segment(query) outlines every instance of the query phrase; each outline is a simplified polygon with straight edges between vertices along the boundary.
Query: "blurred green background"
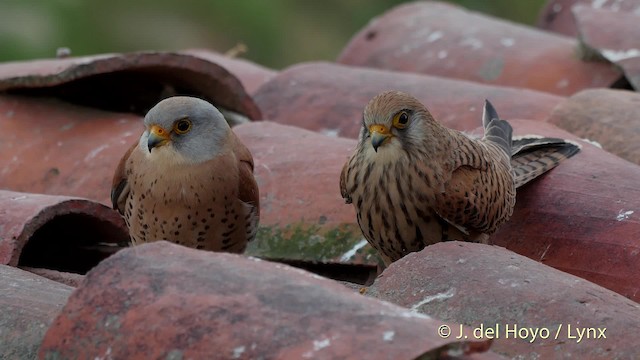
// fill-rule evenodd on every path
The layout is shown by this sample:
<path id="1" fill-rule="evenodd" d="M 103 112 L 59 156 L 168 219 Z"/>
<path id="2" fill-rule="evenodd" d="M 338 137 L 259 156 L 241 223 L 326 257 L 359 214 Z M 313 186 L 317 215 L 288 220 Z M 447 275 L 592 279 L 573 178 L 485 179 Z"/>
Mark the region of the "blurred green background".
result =
<path id="1" fill-rule="evenodd" d="M 278 69 L 301 61 L 334 60 L 352 36 L 376 16 L 396 5 L 407 1 L 394 0 L 172 0 L 0 0 L 0 61 L 55 57 L 57 47 L 69 47 L 74 56 L 93 54 L 142 50 L 175 50 L 198 47 L 224 52 L 241 42 L 249 49 L 242 56 L 269 67 Z M 525 24 L 533 24 L 546 0 L 448 0 L 467 8 Z"/>

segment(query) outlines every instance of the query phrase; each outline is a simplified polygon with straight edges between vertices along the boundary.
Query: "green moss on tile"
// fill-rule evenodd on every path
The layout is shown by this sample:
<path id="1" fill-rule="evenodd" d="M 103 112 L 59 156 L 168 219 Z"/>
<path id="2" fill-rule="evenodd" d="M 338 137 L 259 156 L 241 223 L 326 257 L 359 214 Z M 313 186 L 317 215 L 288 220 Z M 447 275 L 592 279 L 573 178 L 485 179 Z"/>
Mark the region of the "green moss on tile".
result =
<path id="1" fill-rule="evenodd" d="M 278 226 L 260 227 L 255 240 L 249 244 L 246 254 L 260 257 L 323 261 L 350 261 L 359 260 L 363 262 L 377 264 L 378 260 L 374 249 L 367 244 L 362 246 L 362 234 L 357 226 L 345 225 L 330 228 L 304 223 L 288 224 L 284 227 Z M 352 254 L 352 256 L 344 256 Z"/>

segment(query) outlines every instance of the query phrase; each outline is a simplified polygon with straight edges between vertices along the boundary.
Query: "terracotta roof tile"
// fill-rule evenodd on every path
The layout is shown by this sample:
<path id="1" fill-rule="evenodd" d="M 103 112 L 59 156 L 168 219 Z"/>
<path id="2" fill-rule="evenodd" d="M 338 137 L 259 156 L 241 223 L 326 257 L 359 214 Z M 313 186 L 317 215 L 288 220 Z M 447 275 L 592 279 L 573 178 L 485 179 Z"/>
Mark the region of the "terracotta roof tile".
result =
<path id="1" fill-rule="evenodd" d="M 253 96 L 267 119 L 328 134 L 355 138 L 359 133 L 364 106 L 375 95 L 386 90 L 398 90 L 411 93 L 426 104 L 436 119 L 450 127 L 462 130 L 472 130 L 480 124 L 483 99 L 490 99 L 504 118 L 524 117 L 543 120 L 563 98 L 546 93 L 523 89 L 487 85 L 464 81 L 431 76 L 347 66 L 329 63 L 307 63 L 294 66 L 286 69 L 256 91 Z"/>
<path id="2" fill-rule="evenodd" d="M 359 358 L 364 354 L 371 359 L 414 359 L 423 354 L 444 354 L 451 346 L 465 348 L 464 342 L 453 339 L 444 339 L 437 335 L 437 328 L 444 322 L 422 315 L 418 315 L 406 309 L 356 294 L 336 283 L 290 267 L 229 254 L 210 253 L 186 248 L 165 242 L 157 242 L 122 251 L 104 261 L 88 274 L 86 280 L 73 294 L 46 334 L 39 353 L 41 359 L 54 355 L 64 358 L 92 358 L 106 355 L 116 358 L 163 358 L 175 356 L 182 358 L 301 358 L 308 357 L 316 359 Z"/>
<path id="3" fill-rule="evenodd" d="M 417 315 L 418 310 L 457 324 L 509 322 L 534 326 L 553 326 L 578 321 L 585 327 L 608 326 L 607 342 L 543 341 L 493 341 L 494 349 L 507 357 L 528 356 L 552 357 L 567 353 L 580 357 L 627 357 L 638 350 L 631 336 L 638 323 L 638 305 L 586 281 L 550 268 L 573 274 L 637 301 L 637 246 L 640 167 L 612 154 L 640 163 L 636 143 L 636 92 L 604 89 L 637 83 L 632 32 L 626 31 L 637 16 L 629 13 L 640 0 L 571 1 L 550 1 L 543 20 L 552 28 L 566 23 L 570 3 L 593 5 L 574 8 L 583 42 L 476 14 L 446 4 L 429 2 L 400 5 L 372 21 L 345 48 L 339 60 L 350 64 L 304 63 L 279 71 L 203 49 L 174 52 L 142 52 L 0 64 L 0 190 L 0 212 L 0 264 L 15 265 L 34 274 L 0 265 L 0 287 L 21 284 L 19 292 L 0 292 L 0 305 L 13 303 L 15 313 L 0 313 L 0 324 L 9 324 L 10 332 L 0 331 L 0 357 L 32 357 L 53 315 L 71 291 L 65 284 L 78 287 L 46 337 L 39 356 L 82 357 L 207 357 L 219 350 L 227 357 L 327 357 L 414 358 L 420 354 L 446 351 L 454 339 L 441 339 L 436 330 L 442 321 Z M 235 131 L 254 154 L 262 208 L 261 228 L 246 254 L 268 257 L 339 280 L 367 283 L 376 275 L 377 257 L 361 236 L 352 207 L 343 203 L 338 190 L 339 172 L 355 146 L 364 106 L 377 93 L 394 88 L 414 94 L 447 126 L 477 133 L 483 100 L 488 98 L 514 127 L 516 135 L 536 134 L 570 138 L 583 144 L 582 152 L 520 190 L 513 218 L 491 237 L 498 247 L 455 243 L 433 245 L 390 266 L 367 293 L 406 307 L 400 308 L 355 294 L 353 289 L 287 266 L 235 255 L 207 253 L 160 242 L 114 253 L 126 245 L 128 238 L 122 218 L 108 207 L 112 172 L 125 150 L 141 134 L 141 115 L 162 98 L 178 93 L 202 97 L 226 110 Z M 464 344 L 469 359 L 501 357 L 487 349 L 488 341 Z M 578 139 L 584 137 L 601 143 L 605 151 Z M 579 44 L 593 51 L 578 53 Z M 610 62 L 624 69 L 627 79 Z M 629 58 L 611 58 L 620 52 Z"/>
<path id="4" fill-rule="evenodd" d="M 41 342 L 48 328 L 67 300 L 74 288 L 41 277 L 16 268 L 0 264 L 0 318 L 0 359 L 35 359 Z"/>
<path id="5" fill-rule="evenodd" d="M 567 95 L 586 88 L 611 86 L 621 77 L 621 73 L 606 63 L 582 61 L 575 56 L 578 43 L 573 39 L 482 15 L 445 3 L 423 1 L 404 4 L 396 7 L 376 18 L 352 38 L 338 58 L 340 63 L 394 70 L 408 71 L 475 81 L 485 83 L 524 87 L 563 95 Z"/>
<path id="6" fill-rule="evenodd" d="M 128 240 L 128 234 L 123 220 L 117 213 L 105 206 L 89 200 L 64 196 L 56 196 L 22 193 L 0 190 L 0 251 L 0 264 L 46 268 L 81 273 L 85 272 L 105 257 L 102 253 L 92 251 L 89 247 L 101 243 L 116 243 Z"/>
<path id="7" fill-rule="evenodd" d="M 634 259 L 640 248 L 637 239 L 640 229 L 637 206 L 640 202 L 640 167 L 585 142 L 581 142 L 583 150 L 548 173 L 518 190 L 516 206 L 512 218 L 499 229 L 491 238 L 495 244 L 555 268 L 586 279 L 637 301 L 640 297 L 637 291 L 637 280 L 640 275 L 640 264 Z M 523 120 L 512 120 L 515 134 L 536 134 L 578 140 L 575 136 L 550 124 Z"/>
<path id="8" fill-rule="evenodd" d="M 512 358 L 531 358 L 540 359 L 563 358 L 606 359 L 635 357 L 640 351 L 640 344 L 634 339 L 640 327 L 640 305 L 622 296 L 592 283 L 541 264 L 497 246 L 457 242 L 446 242 L 433 245 L 418 253 L 412 253 L 390 266 L 364 294 L 388 301 L 459 325 L 451 331 L 457 336 L 462 323 L 466 329 L 484 328 L 475 334 L 486 336 L 492 328 L 494 338 L 491 349 L 497 353 Z M 578 329 L 592 328 L 590 337 L 577 341 Z M 606 339 L 598 336 L 603 328 Z M 516 337 L 513 329 L 519 329 Z"/>
<path id="9" fill-rule="evenodd" d="M 263 84 L 267 82 L 277 74 L 277 71 L 241 58 L 233 57 L 228 56 L 205 49 L 190 49 L 179 52 L 182 54 L 189 54 L 215 63 L 223 67 L 237 77 L 242 83 L 247 92 L 251 94 Z"/>
<path id="10" fill-rule="evenodd" d="M 637 121 L 640 117 L 640 93 L 628 91 L 607 89 L 592 89 L 579 92 L 558 105 L 547 120 L 579 137 L 588 139 L 599 143 L 605 150 L 640 165 L 640 125 Z"/>
<path id="11" fill-rule="evenodd" d="M 575 20 L 572 11 L 574 5 L 584 5 L 589 6 L 595 9 L 603 9 L 627 13 L 640 12 L 640 0 L 548 0 L 541 12 L 538 19 L 537 27 L 573 37 L 578 34 L 576 27 Z"/>
<path id="12" fill-rule="evenodd" d="M 261 114 L 236 77 L 222 67 L 206 59 L 194 55 L 168 52 L 136 52 L 120 54 L 106 54 L 93 56 L 38 60 L 22 62 L 9 62 L 0 64 L 0 91 L 52 95 L 78 103 L 110 110 L 144 113 L 163 98 L 177 93 L 201 97 L 217 105 L 244 115 L 252 119 L 259 119 Z"/>
<path id="13" fill-rule="evenodd" d="M 640 21 L 640 13 L 618 12 L 600 9 L 596 10 L 591 7 L 581 5 L 573 7 L 573 11 L 576 21 L 580 39 L 582 46 L 592 53 L 594 57 L 601 57 L 615 64 L 622 69 L 626 78 L 634 89 L 640 90 L 640 47 L 637 40 L 640 36 L 640 29 L 637 25 Z M 640 1 L 637 6 L 640 10 Z"/>

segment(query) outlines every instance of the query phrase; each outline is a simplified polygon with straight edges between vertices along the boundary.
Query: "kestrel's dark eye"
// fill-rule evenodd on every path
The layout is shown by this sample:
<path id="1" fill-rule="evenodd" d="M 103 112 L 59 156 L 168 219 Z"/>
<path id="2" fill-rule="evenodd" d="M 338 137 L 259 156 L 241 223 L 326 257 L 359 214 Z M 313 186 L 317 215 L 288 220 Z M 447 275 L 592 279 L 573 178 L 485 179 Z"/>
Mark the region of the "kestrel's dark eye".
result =
<path id="1" fill-rule="evenodd" d="M 190 120 L 186 119 L 182 119 L 182 120 L 177 121 L 174 126 L 174 131 L 178 134 L 184 134 L 190 131 L 192 126 L 192 124 Z"/>
<path id="2" fill-rule="evenodd" d="M 403 129 L 407 124 L 409 121 L 409 115 L 406 111 L 402 111 L 398 113 L 393 117 L 393 126 L 399 129 Z"/>

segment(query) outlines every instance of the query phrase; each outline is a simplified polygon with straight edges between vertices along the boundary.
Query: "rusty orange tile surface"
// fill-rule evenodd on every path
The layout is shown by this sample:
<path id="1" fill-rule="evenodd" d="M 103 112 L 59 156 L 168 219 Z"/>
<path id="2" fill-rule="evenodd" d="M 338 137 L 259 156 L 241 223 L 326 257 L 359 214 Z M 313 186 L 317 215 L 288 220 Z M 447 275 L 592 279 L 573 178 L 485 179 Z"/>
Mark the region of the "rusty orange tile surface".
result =
<path id="1" fill-rule="evenodd" d="M 122 251 L 103 262 L 86 276 L 85 281 L 73 294 L 46 334 L 39 352 L 40 358 L 91 358 L 105 356 L 116 358 L 236 358 L 240 359 L 269 358 L 305 358 L 324 359 L 347 358 L 390 359 L 413 359 L 426 354 L 433 356 L 446 354 L 453 346 L 470 350 L 478 348 L 439 337 L 436 330 L 443 322 L 352 292 L 339 284 L 290 267 L 229 254 L 203 252 L 164 242 L 157 242 Z"/>
<path id="2" fill-rule="evenodd" d="M 0 190 L 0 264 L 17 265 L 55 269 L 64 271 L 69 270 L 86 271 L 103 259 L 90 251 L 82 251 L 81 247 L 92 245 L 102 242 L 113 243 L 129 241 L 126 226 L 118 213 L 103 205 L 89 200 L 62 196 L 56 196 L 22 193 Z"/>
<path id="3" fill-rule="evenodd" d="M 501 115 L 507 118 L 522 117 L 544 120 L 554 107 L 563 100 L 563 97 L 530 90 L 479 84 L 471 82 L 430 76 L 346 66 L 329 63 L 306 63 L 291 67 L 283 71 L 255 92 L 253 96 L 267 119 L 332 135 L 356 138 L 359 132 L 362 120 L 362 111 L 369 100 L 379 93 L 388 90 L 398 90 L 408 92 L 415 96 L 425 104 L 436 119 L 450 127 L 461 130 L 475 129 L 481 122 L 482 103 L 488 98 L 497 108 Z"/>
<path id="4" fill-rule="evenodd" d="M 558 105 L 551 114 L 547 121 L 579 137 L 595 141 L 605 150 L 637 164 L 640 164 L 640 110 L 640 93 L 623 90 L 601 89 L 591 89 L 579 92 Z"/>
<path id="5" fill-rule="evenodd" d="M 144 113 L 162 99 L 175 94 L 189 95 L 201 97 L 217 105 L 244 115 L 251 119 L 261 119 L 260 112 L 237 78 L 222 67 L 206 59 L 193 55 L 169 52 L 136 52 L 120 54 L 104 54 L 92 56 L 0 63 L 0 91 L 4 91 L 51 95 L 81 104 L 114 111 Z"/>
<path id="6" fill-rule="evenodd" d="M 577 40 L 537 30 L 526 26 L 484 16 L 449 4 L 425 1 L 400 5 L 376 18 L 352 38 L 338 58 L 338 62 L 351 65 L 367 66 L 384 69 L 423 73 L 486 83 L 528 88 L 564 95 L 568 95 L 582 89 L 596 87 L 608 87 L 621 77 L 620 72 L 607 63 L 581 61 L 576 55 Z"/>
<path id="7" fill-rule="evenodd" d="M 365 293 L 369 296 L 389 301 L 419 312 L 455 323 L 457 327 L 449 329 L 451 338 L 460 336 L 460 324 L 465 330 L 474 329 L 475 335 L 482 339 L 493 338 L 492 350 L 513 359 L 556 359 L 560 358 L 605 359 L 635 358 L 640 351 L 640 344 L 634 339 L 640 328 L 640 305 L 600 286 L 536 262 L 497 246 L 457 242 L 446 242 L 430 246 L 418 253 L 412 253 L 388 267 Z"/>
<path id="8" fill-rule="evenodd" d="M 640 264 L 637 260 L 640 249 L 638 239 L 640 235 L 640 187 L 640 167 L 582 141 L 583 148 L 580 152 L 540 178 L 519 189 L 513 217 L 498 230 L 491 238 L 494 243 L 545 264 L 588 280 L 628 297 L 637 302 L 640 298 L 637 280 L 640 276 Z M 513 120 L 514 134 L 535 134 L 572 139 L 576 137 L 550 124 L 524 120 Z"/>
<path id="9" fill-rule="evenodd" d="M 41 342 L 49 326 L 62 308 L 74 288 L 58 283 L 10 266 L 0 265 L 0 316 L 0 359 L 35 359 Z"/>
<path id="10" fill-rule="evenodd" d="M 576 27 L 575 20 L 572 13 L 572 9 L 574 5 L 582 5 L 589 6 L 595 9 L 603 9 L 628 13 L 636 12 L 640 11 L 640 0 L 548 0 L 541 12 L 538 19 L 537 26 L 543 29 L 574 37 L 578 34 Z"/>

